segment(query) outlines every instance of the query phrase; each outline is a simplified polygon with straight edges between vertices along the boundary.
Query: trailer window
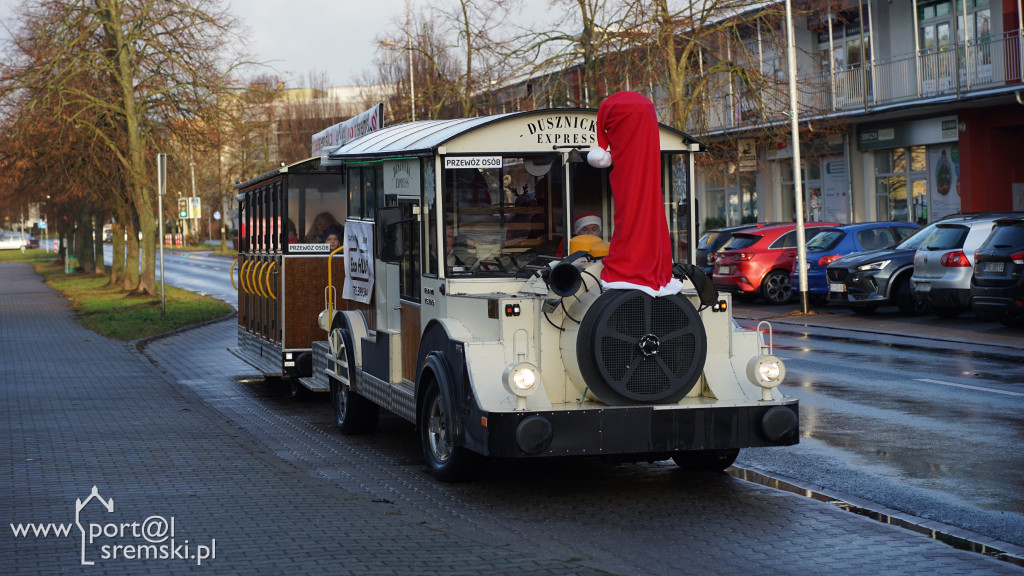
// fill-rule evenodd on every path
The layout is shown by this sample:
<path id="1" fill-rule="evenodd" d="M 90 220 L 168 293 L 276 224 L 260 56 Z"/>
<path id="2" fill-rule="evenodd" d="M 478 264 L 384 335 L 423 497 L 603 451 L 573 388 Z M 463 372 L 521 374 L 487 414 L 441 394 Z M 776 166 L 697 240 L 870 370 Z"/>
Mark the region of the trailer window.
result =
<path id="1" fill-rule="evenodd" d="M 336 227 L 343 237 L 343 224 L 347 216 L 345 188 L 342 175 L 338 173 L 317 173 L 315 174 L 295 174 L 290 176 L 288 181 L 286 237 L 285 243 L 323 243 L 330 227 Z"/>
<path id="2" fill-rule="evenodd" d="M 528 272 L 528 268 L 542 266 L 554 258 L 562 238 L 562 224 L 564 217 L 564 174 L 560 154 L 502 157 L 500 168 L 457 167 L 445 169 L 443 177 L 445 237 L 444 263 L 449 274 L 520 275 Z"/>

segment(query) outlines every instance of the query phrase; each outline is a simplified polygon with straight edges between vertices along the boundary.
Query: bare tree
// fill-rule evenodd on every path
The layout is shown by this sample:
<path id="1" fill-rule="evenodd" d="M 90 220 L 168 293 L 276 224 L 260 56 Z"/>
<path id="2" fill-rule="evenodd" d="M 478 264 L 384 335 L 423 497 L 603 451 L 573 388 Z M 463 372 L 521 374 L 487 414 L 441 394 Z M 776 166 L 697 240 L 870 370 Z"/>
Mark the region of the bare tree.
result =
<path id="1" fill-rule="evenodd" d="M 30 107 L 49 97 L 74 115 L 67 117 L 94 145 L 108 150 L 119 166 L 131 211 L 121 222 L 126 227 L 129 258 L 141 260 L 141 275 L 135 265 L 126 266 L 125 287 L 147 294 L 155 294 L 155 264 L 156 228 L 151 187 L 155 138 L 159 133 L 177 129 L 179 138 L 188 139 L 202 132 L 188 129 L 190 124 L 200 124 L 218 111 L 211 105 L 226 88 L 226 74 L 241 61 L 229 56 L 229 49 L 241 43 L 231 35 L 235 21 L 217 0 L 95 0 L 86 3 L 67 0 L 34 0 L 26 9 L 19 29 L 24 41 L 14 44 L 18 65 L 6 79 L 33 94 L 26 104 Z M 40 59 L 40 51 L 28 49 L 43 42 L 52 48 L 49 59 Z"/>

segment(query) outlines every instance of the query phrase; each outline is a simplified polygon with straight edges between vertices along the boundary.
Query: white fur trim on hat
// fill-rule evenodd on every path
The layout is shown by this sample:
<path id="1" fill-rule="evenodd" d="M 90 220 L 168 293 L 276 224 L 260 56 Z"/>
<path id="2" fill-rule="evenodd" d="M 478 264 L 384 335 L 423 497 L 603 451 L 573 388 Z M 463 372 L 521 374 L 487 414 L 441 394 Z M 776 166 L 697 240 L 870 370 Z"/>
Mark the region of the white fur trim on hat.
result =
<path id="1" fill-rule="evenodd" d="M 595 215 L 589 215 L 585 216 L 582 216 L 576 219 L 574 223 L 574 233 L 579 234 L 581 229 L 585 226 L 592 225 L 596 225 L 601 226 L 602 222 L 600 217 Z"/>
<path id="2" fill-rule="evenodd" d="M 610 152 L 600 147 L 593 147 L 588 153 L 587 160 L 590 165 L 596 168 L 609 168 L 612 164 L 612 158 Z"/>
<path id="3" fill-rule="evenodd" d="M 684 286 L 678 279 L 672 278 L 666 285 L 656 290 L 650 287 L 643 285 L 635 284 L 623 281 L 606 282 L 601 280 L 602 287 L 606 289 L 617 289 L 621 290 L 630 289 L 634 289 L 642 291 L 653 297 L 667 296 L 679 293 L 683 290 Z"/>

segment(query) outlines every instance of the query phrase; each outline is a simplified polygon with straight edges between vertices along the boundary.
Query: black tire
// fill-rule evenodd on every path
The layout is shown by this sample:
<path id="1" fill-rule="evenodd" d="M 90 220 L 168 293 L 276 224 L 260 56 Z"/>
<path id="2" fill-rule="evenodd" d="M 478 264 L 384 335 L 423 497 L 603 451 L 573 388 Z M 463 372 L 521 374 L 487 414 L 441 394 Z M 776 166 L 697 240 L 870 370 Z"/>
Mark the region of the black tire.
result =
<path id="1" fill-rule="evenodd" d="M 809 294 L 808 298 L 811 305 L 818 307 L 826 307 L 829 303 L 827 295 L 817 294 Z"/>
<path id="2" fill-rule="evenodd" d="M 452 444 L 450 436 L 452 415 L 441 394 L 436 380 L 431 380 L 427 383 L 423 403 L 421 407 L 419 423 L 422 447 L 427 465 L 432 475 L 445 482 L 458 482 L 468 480 L 479 466 L 479 456 L 466 448 Z"/>
<path id="3" fill-rule="evenodd" d="M 348 386 L 333 377 L 329 378 L 331 401 L 334 412 L 336 425 L 341 433 L 345 435 L 354 435 L 367 434 L 373 432 L 377 425 L 379 417 L 379 407 L 375 404 L 359 394 L 351 390 L 351 386 L 355 383 L 355 358 L 351 346 L 351 336 L 345 330 L 342 335 L 342 345 L 338 352 L 339 359 L 344 358 L 346 368 L 341 369 L 349 380 Z"/>
<path id="4" fill-rule="evenodd" d="M 856 314 L 861 315 L 869 315 L 874 313 L 877 309 L 877 305 L 872 304 L 870 305 L 861 305 L 851 306 L 851 310 Z"/>
<path id="5" fill-rule="evenodd" d="M 1013 328 L 1024 327 L 1024 316 L 1006 313 L 1002 314 L 998 314 L 996 319 L 1000 323 L 1007 327 Z"/>
<path id="6" fill-rule="evenodd" d="M 927 303 L 917 295 L 910 280 L 909 275 L 905 275 L 898 280 L 898 284 L 895 288 L 896 302 L 901 314 L 908 316 L 917 316 L 926 312 L 928 307 Z"/>
<path id="7" fill-rule="evenodd" d="M 299 382 L 297 378 L 289 378 L 289 391 L 292 398 L 299 400 L 305 399 L 308 395 L 309 390 Z"/>
<path id="8" fill-rule="evenodd" d="M 738 302 L 749 303 L 753 302 L 757 299 L 758 295 L 756 293 L 742 292 L 737 292 L 732 295 L 733 299 Z"/>
<path id="9" fill-rule="evenodd" d="M 774 305 L 779 305 L 787 303 L 792 298 L 792 291 L 791 278 L 789 273 L 781 270 L 775 270 L 768 273 L 762 281 L 760 288 L 760 296 L 768 303 Z"/>
<path id="10" fill-rule="evenodd" d="M 933 306 L 932 311 L 937 317 L 944 319 L 952 319 L 958 317 L 964 310 L 960 307 L 955 306 L 951 307 L 937 307 Z"/>
<path id="11" fill-rule="evenodd" d="M 679 468 L 689 471 L 699 471 L 720 472 L 732 465 L 738 456 L 740 449 L 717 449 L 715 450 L 685 451 L 675 453 L 671 458 Z"/>

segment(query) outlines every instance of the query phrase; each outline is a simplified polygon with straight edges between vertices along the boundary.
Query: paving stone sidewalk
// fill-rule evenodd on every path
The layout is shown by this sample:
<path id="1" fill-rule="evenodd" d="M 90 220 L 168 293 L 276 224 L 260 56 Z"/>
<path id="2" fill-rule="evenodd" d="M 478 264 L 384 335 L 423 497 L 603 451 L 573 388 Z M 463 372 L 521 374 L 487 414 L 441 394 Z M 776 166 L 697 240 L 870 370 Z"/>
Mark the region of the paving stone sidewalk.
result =
<path id="1" fill-rule="evenodd" d="M 99 336 L 79 326 L 67 304 L 26 264 L 0 264 L 0 396 L 2 403 L 0 514 L 4 531 L 0 538 L 0 574 L 166 574 L 189 573 L 230 574 L 594 574 L 598 572 L 567 559 L 546 558 L 470 540 L 452 541 L 442 527 L 417 523 L 414 518 L 385 514 L 386 507 L 309 476 L 249 442 L 193 396 L 164 375 L 127 344 Z M 101 529 L 106 533 L 82 542 L 82 532 L 74 525 L 67 537 L 15 536 L 11 524 L 74 524 L 77 500 L 87 501 L 95 485 L 101 498 L 114 500 L 111 513 L 95 498 L 82 510 L 80 519 L 87 532 Z M 159 540 L 160 520 L 145 521 L 154 515 L 174 523 L 174 547 L 155 549 L 156 559 L 133 558 L 153 551 L 133 546 L 169 545 L 173 539 Z M 188 556 L 210 555 L 215 540 L 216 556 L 199 563 Z M 156 531 L 149 541 L 140 536 L 144 528 Z"/>
<path id="2" fill-rule="evenodd" d="M 551 554 L 551 549 L 493 543 L 488 530 L 473 536 L 413 513 L 394 514 L 394 507 L 308 473 L 226 418 L 216 403 L 211 404 L 146 360 L 132 345 L 103 338 L 78 326 L 67 304 L 25 264 L 0 264 L 0 371 L 2 484 L 0 488 L 0 574 L 411 574 L 648 574 L 657 558 L 638 559 L 623 551 L 621 561 L 594 562 L 615 552 L 616 540 L 631 530 L 652 531 L 662 541 L 649 543 L 660 552 L 674 549 L 699 574 L 865 574 L 1024 574 L 1024 569 L 839 511 L 828 505 L 751 484 L 745 501 L 730 501 L 724 492 L 711 491 L 704 502 L 680 493 L 680 504 L 697 522 L 686 535 L 657 529 L 673 509 L 624 511 L 622 526 L 606 527 L 604 541 L 577 542 L 591 527 L 585 517 L 538 524 L 536 536 L 592 550 L 590 557 Z M 200 329 L 208 355 L 178 344 L 187 372 L 203 373 L 205 363 L 223 361 L 223 325 Z M 69 529 L 66 536 L 15 535 L 12 526 L 59 524 Z M 88 501 L 79 518 L 82 530 L 76 524 L 76 500 Z M 152 551 L 159 557 L 140 560 L 134 556 Z M 100 498 L 90 498 L 94 485 Z"/>

